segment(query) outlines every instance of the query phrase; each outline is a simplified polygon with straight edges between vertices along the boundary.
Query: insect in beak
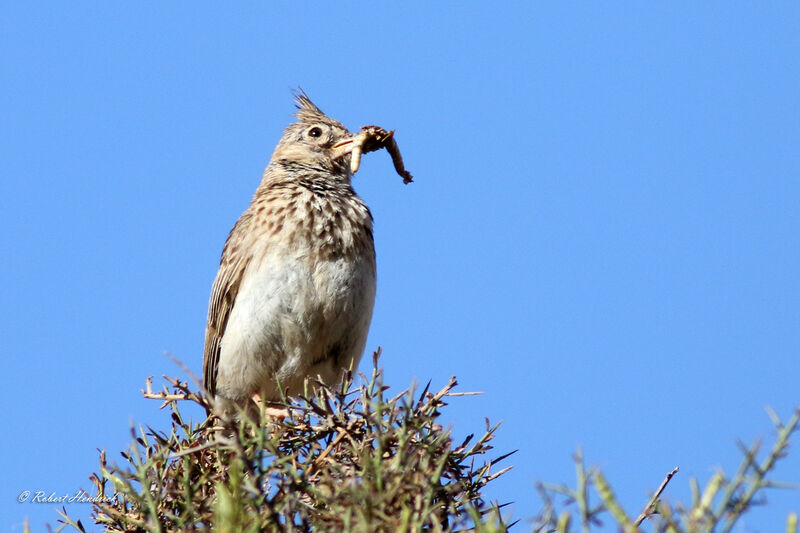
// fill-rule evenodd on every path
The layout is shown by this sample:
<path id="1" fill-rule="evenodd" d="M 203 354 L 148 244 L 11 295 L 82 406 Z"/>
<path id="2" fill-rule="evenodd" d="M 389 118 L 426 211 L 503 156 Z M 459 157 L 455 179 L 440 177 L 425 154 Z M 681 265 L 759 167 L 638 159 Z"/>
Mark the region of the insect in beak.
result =
<path id="1" fill-rule="evenodd" d="M 337 143 L 331 147 L 331 158 L 335 160 L 348 154 L 351 155 L 350 168 L 354 175 L 359 169 L 362 154 L 386 148 L 392 158 L 396 171 L 403 179 L 406 184 L 412 182 L 412 175 L 405 170 L 399 149 L 394 139 L 394 131 L 387 131 L 377 126 L 363 126 L 359 133 Z"/>

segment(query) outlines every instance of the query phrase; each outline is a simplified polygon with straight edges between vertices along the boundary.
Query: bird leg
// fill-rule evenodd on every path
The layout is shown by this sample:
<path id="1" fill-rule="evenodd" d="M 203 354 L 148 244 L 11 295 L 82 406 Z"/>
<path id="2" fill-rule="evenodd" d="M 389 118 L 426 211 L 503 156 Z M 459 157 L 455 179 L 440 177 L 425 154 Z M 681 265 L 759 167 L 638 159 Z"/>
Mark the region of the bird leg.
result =
<path id="1" fill-rule="evenodd" d="M 276 419 L 277 422 L 289 416 L 289 411 L 285 408 L 277 408 L 268 406 L 259 393 L 255 392 L 252 396 L 252 400 L 257 404 L 266 417 Z"/>

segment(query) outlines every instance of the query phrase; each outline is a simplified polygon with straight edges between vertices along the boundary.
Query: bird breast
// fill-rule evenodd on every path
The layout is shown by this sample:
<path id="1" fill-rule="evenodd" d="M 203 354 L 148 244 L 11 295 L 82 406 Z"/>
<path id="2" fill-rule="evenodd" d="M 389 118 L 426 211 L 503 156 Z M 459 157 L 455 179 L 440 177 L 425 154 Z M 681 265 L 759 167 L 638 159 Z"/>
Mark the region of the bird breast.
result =
<path id="1" fill-rule="evenodd" d="M 327 383 L 337 378 L 343 367 L 356 366 L 364 350 L 375 297 L 376 269 L 369 211 L 357 197 L 337 204 L 336 198 L 320 199 L 310 193 L 260 206 L 257 200 L 251 205 L 253 227 L 261 227 L 262 231 L 251 231 L 260 241 L 252 244 L 254 252 L 245 272 L 222 339 L 219 364 L 218 393 L 233 399 L 258 390 L 269 399 L 277 399 L 276 377 L 283 389 L 298 393 L 304 377 L 320 374 Z"/>

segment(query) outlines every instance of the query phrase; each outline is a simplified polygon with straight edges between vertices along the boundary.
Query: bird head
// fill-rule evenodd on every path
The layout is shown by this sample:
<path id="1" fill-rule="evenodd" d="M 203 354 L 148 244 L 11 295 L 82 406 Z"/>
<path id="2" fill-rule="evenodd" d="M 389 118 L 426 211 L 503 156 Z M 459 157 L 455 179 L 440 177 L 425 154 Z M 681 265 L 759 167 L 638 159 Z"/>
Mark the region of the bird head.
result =
<path id="1" fill-rule="evenodd" d="M 339 122 L 329 117 L 312 102 L 304 92 L 300 91 L 295 96 L 297 111 L 295 115 L 298 120 L 287 127 L 272 156 L 272 162 L 281 165 L 292 165 L 350 176 L 349 163 L 349 155 L 352 148 L 354 135 Z"/>

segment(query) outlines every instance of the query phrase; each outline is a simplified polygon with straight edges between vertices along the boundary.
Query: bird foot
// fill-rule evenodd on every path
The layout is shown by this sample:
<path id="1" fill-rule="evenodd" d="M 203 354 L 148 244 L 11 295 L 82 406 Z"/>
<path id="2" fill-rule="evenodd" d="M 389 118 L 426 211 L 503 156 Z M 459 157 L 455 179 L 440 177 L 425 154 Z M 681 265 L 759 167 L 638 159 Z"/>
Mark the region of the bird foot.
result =
<path id="1" fill-rule="evenodd" d="M 253 401 L 257 404 L 266 418 L 276 419 L 274 421 L 280 421 L 289 416 L 289 411 L 285 408 L 277 408 L 268 406 L 259 393 L 254 393 L 252 396 Z"/>

